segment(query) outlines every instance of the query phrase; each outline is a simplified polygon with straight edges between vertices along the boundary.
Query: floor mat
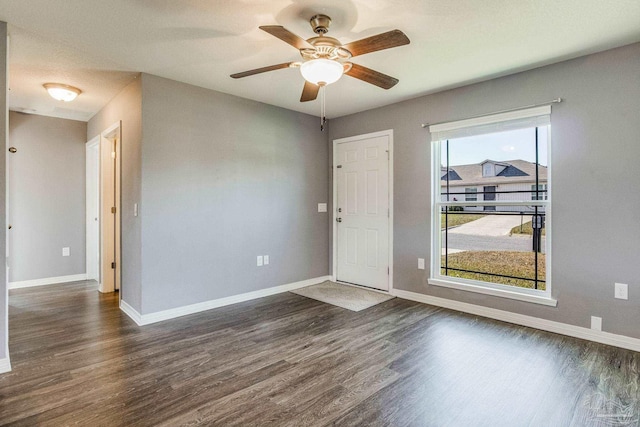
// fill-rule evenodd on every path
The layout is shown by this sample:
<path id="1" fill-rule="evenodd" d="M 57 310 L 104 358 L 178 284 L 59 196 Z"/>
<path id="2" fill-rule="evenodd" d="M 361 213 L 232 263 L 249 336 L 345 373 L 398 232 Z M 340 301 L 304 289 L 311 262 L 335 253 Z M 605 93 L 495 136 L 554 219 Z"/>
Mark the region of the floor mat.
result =
<path id="1" fill-rule="evenodd" d="M 328 281 L 322 283 L 305 287 L 290 292 L 357 312 L 386 301 L 393 298 L 393 296 L 365 289 L 359 287 L 340 284 Z"/>

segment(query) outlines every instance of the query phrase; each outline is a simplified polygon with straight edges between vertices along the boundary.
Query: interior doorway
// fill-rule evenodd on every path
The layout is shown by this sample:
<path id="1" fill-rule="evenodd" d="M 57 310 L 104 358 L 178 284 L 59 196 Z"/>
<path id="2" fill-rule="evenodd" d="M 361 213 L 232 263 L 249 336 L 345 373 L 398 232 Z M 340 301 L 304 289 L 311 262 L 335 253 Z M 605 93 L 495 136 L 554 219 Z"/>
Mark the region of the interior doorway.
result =
<path id="1" fill-rule="evenodd" d="M 120 193 L 121 167 L 120 155 L 121 151 L 121 126 L 118 122 L 105 130 L 98 136 L 87 143 L 86 153 L 87 171 L 86 190 L 87 194 L 86 205 L 86 221 L 87 237 L 86 241 L 87 267 L 88 278 L 95 278 L 99 284 L 99 292 L 106 293 L 120 290 L 121 274 Z"/>
<path id="2" fill-rule="evenodd" d="M 389 130 L 358 136 L 334 140 L 334 157 L 333 180 L 334 184 L 333 213 L 333 280 L 389 291 L 392 286 L 392 160 L 393 132 Z"/>
<path id="3" fill-rule="evenodd" d="M 100 282 L 100 193 L 100 137 L 97 136 L 86 144 L 86 266 L 87 280 L 93 280 Z"/>

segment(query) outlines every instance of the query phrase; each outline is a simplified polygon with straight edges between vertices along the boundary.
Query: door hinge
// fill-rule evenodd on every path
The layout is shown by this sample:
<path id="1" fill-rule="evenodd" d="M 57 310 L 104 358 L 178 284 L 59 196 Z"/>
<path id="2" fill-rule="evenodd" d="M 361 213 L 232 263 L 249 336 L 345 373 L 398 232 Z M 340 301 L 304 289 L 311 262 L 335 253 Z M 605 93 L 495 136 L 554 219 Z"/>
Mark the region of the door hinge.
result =
<path id="1" fill-rule="evenodd" d="M 116 207 L 112 207 L 111 209 L 111 213 L 114 214 L 116 213 Z"/>
<path id="2" fill-rule="evenodd" d="M 111 263 L 111 268 L 114 269 L 116 268 L 116 263 L 114 262 Z"/>
<path id="3" fill-rule="evenodd" d="M 337 165 L 336 168 L 342 168 L 342 165 Z"/>
<path id="4" fill-rule="evenodd" d="M 387 271 L 388 269 L 387 273 L 389 276 L 390 272 L 390 267 L 388 267 Z"/>

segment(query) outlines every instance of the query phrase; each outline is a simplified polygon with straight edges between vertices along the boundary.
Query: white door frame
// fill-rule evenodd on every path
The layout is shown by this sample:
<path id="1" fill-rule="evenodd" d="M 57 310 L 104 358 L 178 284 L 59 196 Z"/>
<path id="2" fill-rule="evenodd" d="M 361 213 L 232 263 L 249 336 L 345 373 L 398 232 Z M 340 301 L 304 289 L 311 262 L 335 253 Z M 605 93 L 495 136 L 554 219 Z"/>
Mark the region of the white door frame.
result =
<path id="1" fill-rule="evenodd" d="M 98 149 L 98 202 L 99 206 L 98 213 L 99 222 L 98 263 L 99 291 L 103 293 L 113 292 L 121 289 L 121 182 L 121 148 L 122 142 L 121 133 L 121 121 L 118 121 L 86 143 L 86 160 L 88 164 L 88 150 L 97 145 Z M 116 202 L 104 202 L 104 176 L 103 163 L 108 160 L 107 156 L 113 158 L 115 154 L 115 170 L 109 172 L 114 174 L 115 183 L 113 196 Z M 105 245 L 112 245 L 105 240 L 105 233 L 111 234 L 105 227 L 105 220 L 112 215 L 111 208 L 115 203 L 114 235 L 113 248 L 115 256 L 109 256 L 107 261 L 104 255 L 106 249 Z M 115 258 L 114 284 L 107 285 L 104 280 L 106 272 L 111 271 L 110 262 Z M 91 219 L 86 208 L 86 240 L 88 249 L 89 235 L 89 223 Z M 89 272 L 89 263 L 95 262 L 89 259 L 90 251 L 86 250 L 86 271 Z M 86 183 L 87 201 L 89 200 L 89 192 L 96 190 L 89 189 L 88 179 Z M 115 139 L 115 153 L 111 148 Z M 87 176 L 90 170 L 87 163 Z"/>
<path id="2" fill-rule="evenodd" d="M 394 162 L 393 151 L 393 129 L 381 131 L 333 140 L 333 154 L 332 177 L 333 182 L 332 195 L 332 278 L 334 282 L 337 280 L 337 249 L 338 231 L 336 217 L 337 219 L 337 170 L 335 166 L 338 162 L 337 155 L 337 144 L 351 142 L 383 136 L 388 136 L 389 144 L 388 186 L 389 198 L 388 237 L 388 250 L 389 258 L 388 263 L 389 267 L 388 284 L 388 291 L 375 290 L 381 292 L 391 293 L 393 289 L 393 222 L 394 215 L 393 202 L 393 166 Z"/>
<path id="3" fill-rule="evenodd" d="M 103 279 L 99 288 L 100 292 L 113 292 L 120 289 L 121 277 L 121 195 L 120 187 L 121 185 L 121 147 L 122 143 L 121 132 L 121 121 L 118 121 L 100 133 L 100 141 L 101 145 L 109 144 L 116 139 L 115 150 L 111 155 L 115 155 L 114 185 L 115 213 L 114 235 L 115 269 L 114 273 L 115 277 L 113 286 L 106 287 Z M 100 265 L 101 271 L 100 275 L 102 279 L 106 271 L 110 270 L 109 263 L 103 256 L 104 244 L 101 244 L 101 260 Z M 101 194 L 101 215 L 106 216 L 105 213 L 109 210 L 109 206 L 104 206 Z M 104 218 L 101 218 L 101 238 L 106 231 L 105 226 Z M 101 157 L 105 151 L 101 148 Z M 101 184 L 101 192 L 104 191 Z M 121 291 L 118 297 L 121 298 Z M 101 171 L 101 177 L 103 176 Z"/>
<path id="4" fill-rule="evenodd" d="M 88 277 L 90 270 L 97 271 L 97 280 L 100 284 L 100 191 L 100 137 L 97 136 L 86 143 L 85 155 L 86 165 L 86 208 L 86 272 Z M 91 200 L 95 200 L 96 204 L 98 221 L 97 236 L 93 236 L 96 240 L 97 258 L 93 260 L 93 253 L 89 247 L 92 240 L 90 234 L 90 224 L 96 221 L 94 216 L 90 210 L 89 204 Z M 97 185 L 93 188 L 90 187 L 90 175 L 94 173 L 97 175 Z M 92 165 L 90 161 L 91 158 L 89 154 L 91 150 L 97 150 L 96 162 Z"/>

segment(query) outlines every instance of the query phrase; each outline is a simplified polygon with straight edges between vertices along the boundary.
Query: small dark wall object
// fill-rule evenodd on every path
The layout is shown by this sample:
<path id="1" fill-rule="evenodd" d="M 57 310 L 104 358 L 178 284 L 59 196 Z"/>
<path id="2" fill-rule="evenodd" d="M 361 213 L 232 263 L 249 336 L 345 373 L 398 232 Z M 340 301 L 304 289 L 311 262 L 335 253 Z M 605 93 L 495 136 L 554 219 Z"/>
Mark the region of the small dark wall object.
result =
<path id="1" fill-rule="evenodd" d="M 7 150 L 11 153 L 16 153 L 17 151 L 18 150 L 14 147 L 11 147 Z"/>

